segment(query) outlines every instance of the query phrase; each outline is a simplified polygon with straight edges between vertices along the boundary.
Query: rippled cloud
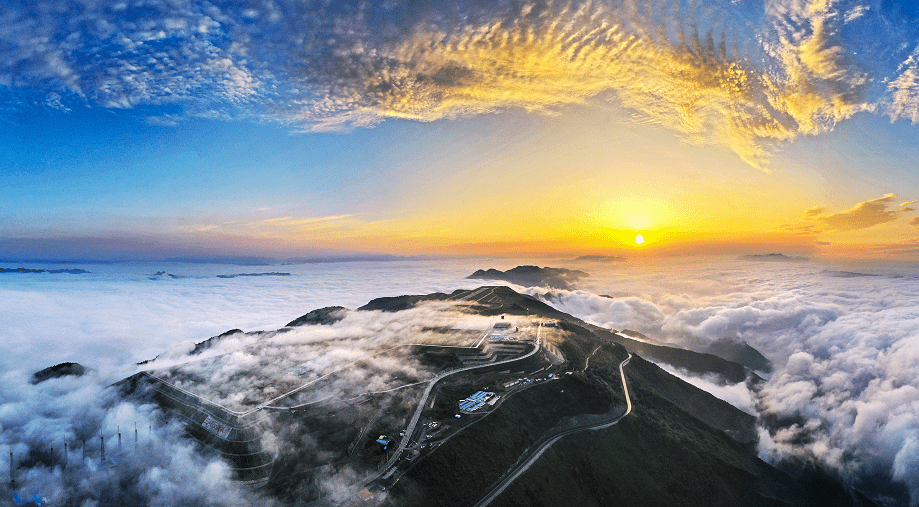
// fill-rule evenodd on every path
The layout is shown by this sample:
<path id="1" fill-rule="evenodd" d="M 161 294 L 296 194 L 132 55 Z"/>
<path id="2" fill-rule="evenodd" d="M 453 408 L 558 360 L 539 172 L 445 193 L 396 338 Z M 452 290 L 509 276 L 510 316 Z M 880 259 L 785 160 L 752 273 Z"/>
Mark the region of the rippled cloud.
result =
<path id="1" fill-rule="evenodd" d="M 8 107 L 42 106 L 63 111 L 78 105 L 124 108 L 146 105 L 175 106 L 181 111 L 149 115 L 150 124 L 169 126 L 187 116 L 259 119 L 307 130 L 337 130 L 372 126 L 391 117 L 425 121 L 469 116 L 516 108 L 544 114 L 559 114 L 568 105 L 609 100 L 628 109 L 636 121 L 667 127 L 690 143 L 725 146 L 754 167 L 766 168 L 770 146 L 802 136 L 824 133 L 859 111 L 883 111 L 894 119 L 917 121 L 916 56 L 885 53 L 889 68 L 862 68 L 873 59 L 853 57 L 881 46 L 902 46 L 903 30 L 877 35 L 892 38 L 873 46 L 852 35 L 859 26 L 878 22 L 882 14 L 858 2 L 822 0 L 712 1 L 692 5 L 670 0 L 651 2 L 411 2 L 306 4 L 282 1 L 226 3 L 195 0 L 104 3 L 85 0 L 81 2 L 13 2 L 0 17 L 0 85 L 6 89 Z"/>

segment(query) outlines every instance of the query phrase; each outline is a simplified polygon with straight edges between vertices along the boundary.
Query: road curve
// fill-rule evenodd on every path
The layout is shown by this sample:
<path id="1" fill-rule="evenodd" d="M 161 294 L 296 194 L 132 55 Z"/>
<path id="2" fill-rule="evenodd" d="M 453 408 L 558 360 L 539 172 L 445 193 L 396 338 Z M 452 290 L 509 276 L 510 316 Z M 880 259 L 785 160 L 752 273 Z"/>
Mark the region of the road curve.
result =
<path id="1" fill-rule="evenodd" d="M 537 330 L 537 340 L 536 345 L 532 351 L 522 356 L 491 363 L 466 367 L 444 373 L 431 380 L 423 395 L 399 445 L 394 452 L 392 456 L 380 470 L 382 471 L 365 482 L 372 482 L 382 477 L 387 476 L 387 473 L 398 460 L 408 444 L 425 407 L 428 398 L 431 392 L 437 383 L 448 376 L 480 368 L 491 367 L 524 359 L 529 357 L 539 352 L 541 348 L 541 322 Z"/>
<path id="2" fill-rule="evenodd" d="M 609 422 L 587 427 L 575 428 L 566 431 L 554 437 L 542 445 L 530 458 L 520 465 L 507 477 L 492 489 L 493 490 L 473 507 L 485 507 L 490 503 L 499 495 L 516 479 L 532 466 L 544 452 L 556 442 L 565 436 L 582 431 L 589 430 L 601 430 L 612 426 L 616 424 L 631 412 L 632 406 L 628 390 L 624 373 L 624 366 L 628 364 L 632 356 L 631 353 L 619 366 L 627 407 L 626 411 L 620 416 Z"/>

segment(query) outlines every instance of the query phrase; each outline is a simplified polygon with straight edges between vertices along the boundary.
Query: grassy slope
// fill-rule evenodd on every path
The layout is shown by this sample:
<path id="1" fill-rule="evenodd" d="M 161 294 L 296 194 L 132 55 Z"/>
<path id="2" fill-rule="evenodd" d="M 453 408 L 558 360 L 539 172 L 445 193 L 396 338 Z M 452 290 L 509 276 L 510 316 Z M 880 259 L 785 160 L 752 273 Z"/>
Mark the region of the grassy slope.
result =
<path id="1" fill-rule="evenodd" d="M 655 386 L 645 379 L 646 362 L 634 360 L 626 369 L 634 411 L 616 426 L 597 432 L 585 432 L 567 437 L 558 443 L 490 505 L 497 507 L 574 505 L 583 506 L 629 505 L 711 506 L 860 505 L 836 481 L 817 471 L 796 480 L 758 459 L 751 445 L 740 443 L 707 425 L 655 393 Z"/>
<path id="2" fill-rule="evenodd" d="M 409 471 L 392 491 L 393 502 L 401 506 L 425 506 L 430 505 L 463 506 L 472 504 L 484 493 L 484 489 L 498 479 L 517 459 L 524 450 L 567 416 L 579 413 L 602 413 L 609 409 L 611 398 L 608 391 L 600 387 L 586 375 L 573 375 L 564 379 L 535 386 L 511 398 L 492 414 L 455 436 Z"/>

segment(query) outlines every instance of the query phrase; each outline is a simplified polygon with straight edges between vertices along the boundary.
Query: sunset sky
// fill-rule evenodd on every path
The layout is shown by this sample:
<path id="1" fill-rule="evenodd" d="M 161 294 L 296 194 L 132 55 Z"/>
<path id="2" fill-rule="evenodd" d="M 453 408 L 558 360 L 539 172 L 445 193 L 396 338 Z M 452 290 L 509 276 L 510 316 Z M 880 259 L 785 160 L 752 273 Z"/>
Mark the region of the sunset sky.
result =
<path id="1" fill-rule="evenodd" d="M 917 2 L 805 0 L 565 2 L 394 1 L 362 3 L 273 1 L 224 3 L 186 0 L 80 2 L 10 2 L 0 15 L 0 259 L 145 259 L 187 255 L 255 255 L 281 258 L 348 253 L 533 255 L 735 253 L 797 252 L 824 257 L 919 259 L 919 32 Z"/>

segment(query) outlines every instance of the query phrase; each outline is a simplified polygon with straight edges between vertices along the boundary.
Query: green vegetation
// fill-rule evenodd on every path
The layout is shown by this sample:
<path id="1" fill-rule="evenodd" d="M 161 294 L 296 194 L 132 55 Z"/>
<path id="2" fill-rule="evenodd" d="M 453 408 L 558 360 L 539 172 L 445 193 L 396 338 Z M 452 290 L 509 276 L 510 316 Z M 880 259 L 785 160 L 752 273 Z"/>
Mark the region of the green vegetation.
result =
<path id="1" fill-rule="evenodd" d="M 584 368 L 585 362 L 598 346 L 606 344 L 605 347 L 612 347 L 615 358 L 605 366 L 616 368 L 616 373 L 608 378 L 618 377 L 618 364 L 628 356 L 626 349 L 620 345 L 602 341 L 592 332 L 585 327 L 568 321 L 558 321 L 558 327 L 567 333 L 564 340 L 556 345 L 563 354 L 571 369 L 580 370 Z M 599 364 L 591 362 L 592 366 Z"/>
<path id="2" fill-rule="evenodd" d="M 581 432 L 562 439 L 490 505 L 497 507 L 574 505 L 585 506 L 628 505 L 717 506 L 782 506 L 815 505 L 854 506 L 871 504 L 845 491 L 838 482 L 825 474 L 812 470 L 813 475 L 796 479 L 757 459 L 752 445 L 740 443 L 692 416 L 655 392 L 657 387 L 645 380 L 641 374 L 632 374 L 632 364 L 641 371 L 646 363 L 636 357 L 626 369 L 634 411 L 617 425 L 605 430 Z"/>
<path id="3" fill-rule="evenodd" d="M 648 358 L 652 358 L 689 371 L 699 375 L 715 373 L 732 383 L 742 382 L 748 377 L 748 373 L 744 366 L 709 353 L 701 353 L 674 347 L 651 344 L 616 335 L 610 331 L 597 326 L 587 325 L 588 328 L 602 338 L 620 343 L 632 352 Z"/>
<path id="4" fill-rule="evenodd" d="M 561 380 L 533 386 L 509 399 L 495 412 L 456 435 L 441 446 L 438 450 L 415 465 L 393 489 L 390 504 L 395 503 L 401 506 L 428 506 L 435 497 L 439 505 L 452 506 L 466 506 L 475 503 L 488 487 L 507 471 L 526 449 L 565 417 L 581 413 L 602 413 L 608 410 L 612 401 L 608 386 L 584 374 L 567 376 Z"/>
<path id="5" fill-rule="evenodd" d="M 461 367 L 464 364 L 459 359 L 455 353 L 449 352 L 441 352 L 425 351 L 415 357 L 424 366 L 430 367 L 438 371 L 447 370 Z"/>
<path id="6" fill-rule="evenodd" d="M 657 395 L 670 401 L 691 415 L 701 420 L 712 427 L 726 432 L 735 439 L 742 442 L 754 442 L 757 438 L 755 428 L 756 418 L 740 410 L 720 399 L 687 383 L 677 379 L 652 363 L 636 357 L 627 368 L 630 378 L 639 378 Z"/>

